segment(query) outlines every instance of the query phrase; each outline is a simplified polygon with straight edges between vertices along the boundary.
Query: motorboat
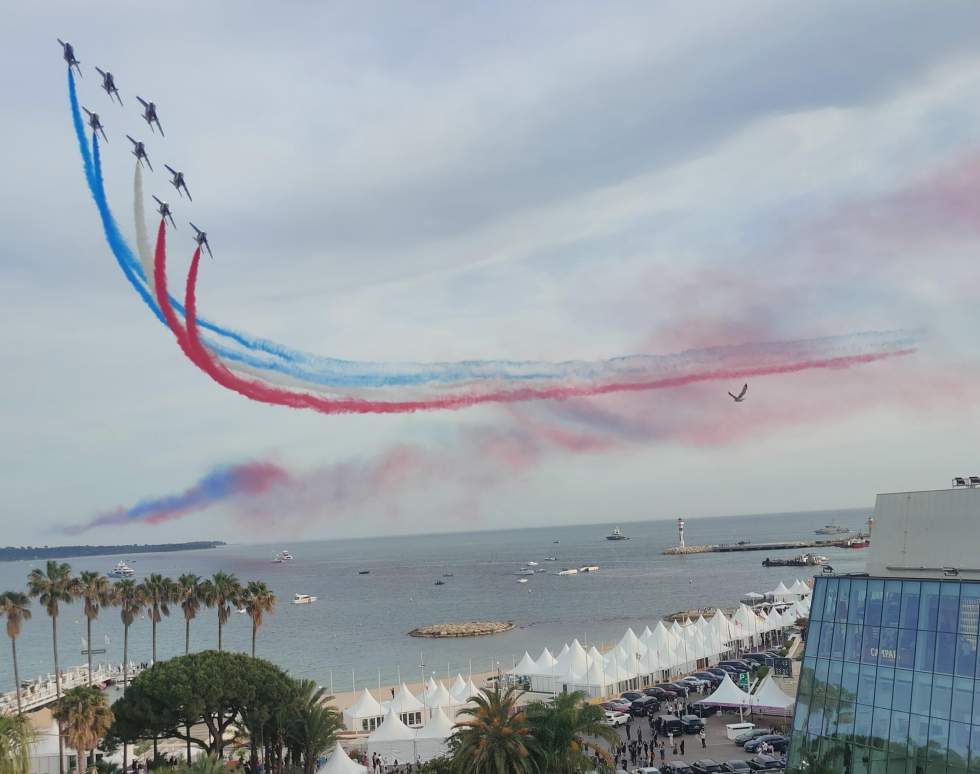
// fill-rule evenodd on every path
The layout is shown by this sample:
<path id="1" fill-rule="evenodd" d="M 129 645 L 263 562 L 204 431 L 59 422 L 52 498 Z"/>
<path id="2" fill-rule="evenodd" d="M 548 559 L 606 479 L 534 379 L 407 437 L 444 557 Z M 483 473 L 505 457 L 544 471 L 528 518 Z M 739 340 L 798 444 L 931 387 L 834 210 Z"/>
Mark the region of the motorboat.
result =
<path id="1" fill-rule="evenodd" d="M 527 578 L 520 578 L 519 580 L 518 578 L 518 583 L 526 583 L 528 582 Z"/>
<path id="2" fill-rule="evenodd" d="M 579 570 L 575 568 L 569 568 L 567 569 L 563 569 L 558 572 L 558 576 L 565 576 L 574 575 L 578 574 Z"/>
<path id="3" fill-rule="evenodd" d="M 361 570 L 357 572 L 360 575 L 366 575 L 370 574 L 370 570 Z"/>
<path id="4" fill-rule="evenodd" d="M 850 533 L 850 529 L 832 522 L 819 529 L 815 530 L 815 534 L 824 535 L 846 534 Z"/>
<path id="5" fill-rule="evenodd" d="M 615 541 L 629 540 L 630 538 L 623 533 L 619 527 L 616 527 L 610 534 L 606 536 L 606 540 Z"/>
<path id="6" fill-rule="evenodd" d="M 278 552 L 273 561 L 273 562 L 278 563 L 282 563 L 294 560 L 294 556 L 288 551 L 285 550 Z"/>
<path id="7" fill-rule="evenodd" d="M 523 568 L 515 572 L 516 575 L 531 575 L 536 574 L 534 570 L 530 568 Z"/>
<path id="8" fill-rule="evenodd" d="M 824 565 L 828 562 L 828 557 L 808 553 L 804 553 L 792 558 L 765 558 L 761 565 L 765 567 L 781 567 L 792 566 L 796 567 L 807 566 L 817 566 Z"/>
<path id="9" fill-rule="evenodd" d="M 528 561 L 527 564 L 529 566 L 537 566 L 538 564 L 538 562 L 532 561 Z"/>
<path id="10" fill-rule="evenodd" d="M 870 539 L 866 537 L 855 537 L 847 540 L 844 547 L 857 549 L 870 547 Z"/>
<path id="11" fill-rule="evenodd" d="M 438 586 L 445 585 L 445 581 L 441 580 L 436 580 L 434 584 L 434 585 Z"/>
<path id="12" fill-rule="evenodd" d="M 579 572 L 584 573 L 593 573 L 599 571 L 599 566 L 593 565 L 585 566 L 579 568 Z"/>
<path id="13" fill-rule="evenodd" d="M 553 556 L 547 556 L 542 560 L 547 561 L 557 561 L 557 558 Z"/>
<path id="14" fill-rule="evenodd" d="M 135 571 L 124 561 L 120 560 L 114 568 L 107 573 L 108 577 L 119 578 L 127 578 L 135 575 Z"/>
<path id="15" fill-rule="evenodd" d="M 316 601 L 317 601 L 317 597 L 312 595 L 296 593 L 293 600 L 292 599 L 292 604 L 300 605 L 301 604 L 311 604 Z"/>

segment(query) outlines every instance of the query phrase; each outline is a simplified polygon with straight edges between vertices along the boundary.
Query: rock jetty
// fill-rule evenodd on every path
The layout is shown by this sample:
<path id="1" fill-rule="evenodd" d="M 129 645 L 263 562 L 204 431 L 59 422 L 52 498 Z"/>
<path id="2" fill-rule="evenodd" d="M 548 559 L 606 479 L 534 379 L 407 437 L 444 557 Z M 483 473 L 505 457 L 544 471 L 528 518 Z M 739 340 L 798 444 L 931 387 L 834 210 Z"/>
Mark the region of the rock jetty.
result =
<path id="1" fill-rule="evenodd" d="M 509 631 L 515 628 L 512 622 L 476 621 L 478 622 L 452 623 L 435 624 L 416 628 L 409 632 L 410 636 L 416 637 L 439 638 L 470 637 L 489 635 Z"/>

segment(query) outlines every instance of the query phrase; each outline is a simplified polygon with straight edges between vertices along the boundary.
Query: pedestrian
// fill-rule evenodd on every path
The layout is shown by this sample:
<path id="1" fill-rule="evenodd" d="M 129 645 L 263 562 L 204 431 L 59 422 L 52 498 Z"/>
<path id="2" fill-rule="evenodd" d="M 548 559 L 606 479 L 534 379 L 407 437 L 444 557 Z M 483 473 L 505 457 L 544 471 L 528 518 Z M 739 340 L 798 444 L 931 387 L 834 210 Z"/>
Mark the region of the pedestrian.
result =
<path id="1" fill-rule="evenodd" d="M 701 743 L 702 749 L 706 749 L 706 733 L 703 727 L 699 732 L 699 736 Z"/>
<path id="2" fill-rule="evenodd" d="M 685 755 L 685 740 L 682 738 L 679 745 L 680 751 L 680 755 L 683 756 Z"/>
<path id="3" fill-rule="evenodd" d="M 661 764 L 663 764 L 665 760 L 666 750 L 662 741 L 659 748 L 660 758 Z"/>
<path id="4" fill-rule="evenodd" d="M 674 745 L 674 736 L 672 731 L 668 731 L 668 746 L 672 747 L 673 749 Z"/>
<path id="5" fill-rule="evenodd" d="M 641 742 L 643 741 L 643 735 L 642 728 L 638 728 L 637 731 L 637 740 Z"/>
<path id="6" fill-rule="evenodd" d="M 631 725 L 628 721 L 625 727 L 626 729 L 626 736 L 627 740 L 631 740 Z"/>

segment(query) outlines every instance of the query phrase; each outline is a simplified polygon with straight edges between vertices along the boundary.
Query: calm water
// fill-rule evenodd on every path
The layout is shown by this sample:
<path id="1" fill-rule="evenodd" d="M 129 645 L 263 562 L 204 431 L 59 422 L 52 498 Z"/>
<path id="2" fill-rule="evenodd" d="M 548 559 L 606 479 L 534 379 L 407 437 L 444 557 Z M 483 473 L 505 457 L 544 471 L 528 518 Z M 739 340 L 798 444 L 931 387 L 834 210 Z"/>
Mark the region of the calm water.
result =
<path id="1" fill-rule="evenodd" d="M 281 604 L 259 632 L 258 651 L 297 676 L 312 678 L 339 691 L 367 685 L 391 684 L 399 673 L 410 681 L 419 680 L 421 654 L 427 673 L 479 671 L 508 666 L 527 649 L 535 658 L 544 646 L 554 649 L 574 637 L 588 643 L 617 640 L 627 626 L 653 625 L 663 614 L 692 607 L 733 606 L 744 592 L 772 590 L 779 582 L 808 577 L 809 568 L 762 568 L 763 552 L 662 557 L 661 550 L 676 543 L 676 526 L 673 520 L 619 524 L 631 540 L 614 542 L 603 539 L 616 524 L 286 544 L 228 546 L 214 550 L 130 556 L 137 580 L 154 571 L 175 577 L 188 571 L 207 577 L 219 569 L 236 574 L 240 580 L 263 579 L 278 594 Z M 830 511 L 691 520 L 685 534 L 688 544 L 811 538 L 814 530 L 832 519 L 853 529 L 862 526 L 868 511 Z M 51 669 L 50 620 L 37 606 L 18 641 L 21 675 L 26 679 Z M 518 628 L 506 634 L 477 639 L 435 640 L 411 638 L 405 633 L 421 624 L 482 619 L 513 620 Z M 64 609 L 59 620 L 60 660 L 64 666 L 79 664 L 85 622 L 79 605 Z M 121 662 L 122 629 L 117 610 L 109 609 L 93 625 L 93 640 L 98 648 L 109 635 L 108 654 L 100 659 Z M 158 655 L 163 658 L 183 652 L 183 619 L 179 608 L 158 626 Z M 564 566 L 601 565 L 600 573 L 565 577 L 541 573 L 520 585 L 514 572 L 530 559 L 552 572 Z M 233 612 L 223 636 L 226 649 L 248 650 L 250 638 L 250 619 Z M 215 611 L 204 610 L 192 624 L 192 648 L 216 646 Z M 23 588 L 33 562 L 0 563 L 0 590 Z M 138 619 L 130 631 L 131 660 L 150 659 L 150 622 Z M 837 571 L 862 571 L 867 550 L 824 549 Z M 74 570 L 109 570 L 120 557 L 68 559 Z M 0 687 L 9 690 L 13 682 L 7 642 L 0 649 Z M 320 601 L 306 607 L 288 604 L 296 592 L 318 595 Z M 289 549 L 297 559 L 289 564 L 270 562 L 279 549 Z M 433 584 L 444 573 L 454 573 L 442 587 Z M 558 562 L 542 561 L 552 554 Z"/>

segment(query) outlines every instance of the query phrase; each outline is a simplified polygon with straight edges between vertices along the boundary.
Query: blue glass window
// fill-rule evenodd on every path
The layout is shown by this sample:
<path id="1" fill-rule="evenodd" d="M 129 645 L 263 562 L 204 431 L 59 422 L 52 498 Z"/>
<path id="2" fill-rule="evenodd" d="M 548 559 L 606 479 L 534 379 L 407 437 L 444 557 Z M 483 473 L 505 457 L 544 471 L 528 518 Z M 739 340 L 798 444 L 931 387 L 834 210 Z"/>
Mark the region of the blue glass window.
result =
<path id="1" fill-rule="evenodd" d="M 949 719 L 952 695 L 952 677 L 948 675 L 934 675 L 930 714 L 935 718 Z"/>
<path id="2" fill-rule="evenodd" d="M 918 628 L 922 629 L 935 630 L 937 626 L 940 590 L 940 584 L 937 582 L 923 582 L 921 586 L 921 592 Z"/>
<path id="3" fill-rule="evenodd" d="M 965 769 L 968 764 L 969 756 L 970 728 L 969 724 L 956 722 L 949 723 L 949 742 L 947 763 L 961 770 Z"/>
<path id="4" fill-rule="evenodd" d="M 886 707 L 891 708 L 893 704 L 894 674 L 895 669 L 879 666 L 877 670 L 874 703 L 876 707 Z"/>
<path id="5" fill-rule="evenodd" d="M 817 577 L 814 586 L 814 590 L 811 599 L 811 625 L 814 620 L 821 620 L 823 611 L 827 578 Z"/>
<path id="6" fill-rule="evenodd" d="M 868 584 L 868 592 L 865 617 L 865 621 L 866 625 L 872 625 L 876 626 L 880 625 L 883 602 L 884 586 L 884 581 L 880 580 L 871 580 Z"/>
<path id="7" fill-rule="evenodd" d="M 850 591 L 850 599 L 848 609 L 848 622 L 854 624 L 863 624 L 866 604 L 867 585 L 867 581 L 860 581 L 856 579 L 852 579 L 852 583 Z"/>
<path id="8" fill-rule="evenodd" d="M 799 696 L 807 696 L 812 695 L 814 671 L 816 659 L 812 657 L 805 657 L 801 670 L 798 692 Z"/>
<path id="9" fill-rule="evenodd" d="M 921 754 L 924 759 L 928 743 L 929 725 L 929 719 L 926 715 L 910 714 L 909 731 L 909 750 L 910 754 L 918 757 L 921 750 Z"/>
<path id="10" fill-rule="evenodd" d="M 968 723 L 971 721 L 973 698 L 974 680 L 967 678 L 962 678 L 958 677 L 953 680 L 953 693 L 950 714 L 951 719 Z"/>
<path id="11" fill-rule="evenodd" d="M 852 701 L 843 700 L 839 702 L 837 720 L 837 737 L 844 739 L 849 739 L 853 733 L 854 728 L 855 706 Z"/>
<path id="12" fill-rule="evenodd" d="M 876 626 L 866 626 L 864 629 L 864 635 L 862 645 L 862 654 L 861 658 L 863 664 L 873 664 L 877 663 L 878 648 L 880 635 L 880 628 Z"/>
<path id="13" fill-rule="evenodd" d="M 870 706 L 874 704 L 876 673 L 877 669 L 875 666 L 863 665 L 861 669 L 859 681 L 857 701 L 861 704 Z"/>
<path id="14" fill-rule="evenodd" d="M 974 685 L 973 715 L 972 722 L 973 725 L 980 726 L 980 680 L 977 680 Z M 976 753 L 980 754 L 980 748 L 978 748 Z"/>
<path id="15" fill-rule="evenodd" d="M 844 624 L 848 619 L 849 598 L 851 583 L 851 579 L 841 578 L 839 582 L 836 601 L 835 620 Z"/>
<path id="16" fill-rule="evenodd" d="M 823 609 L 823 613 L 821 617 L 823 621 L 834 621 L 836 614 L 836 603 L 839 580 L 838 578 L 828 578 L 826 581 L 825 603 Z"/>
<path id="17" fill-rule="evenodd" d="M 932 671 L 935 659 L 935 633 L 930 630 L 921 630 L 917 634 L 915 665 L 916 671 Z"/>
<path id="18" fill-rule="evenodd" d="M 897 667 L 910 669 L 914 667 L 915 648 L 917 632 L 912 629 L 900 629 L 898 637 L 898 652 L 896 662 Z"/>
<path id="19" fill-rule="evenodd" d="M 874 712 L 870 737 L 871 746 L 877 749 L 884 749 L 886 745 L 889 735 L 891 716 L 891 710 L 879 707 L 875 707 Z"/>
<path id="20" fill-rule="evenodd" d="M 827 679 L 828 691 L 832 688 L 835 689 L 840 686 L 843 668 L 843 661 L 835 661 L 831 660 L 829 666 Z"/>
<path id="21" fill-rule="evenodd" d="M 971 738 L 970 747 L 971 751 L 970 760 L 970 770 L 975 772 L 980 770 L 980 725 L 973 725 L 971 728 Z"/>
<path id="22" fill-rule="evenodd" d="M 834 632 L 831 647 L 830 658 L 840 660 L 844 658 L 845 638 L 847 627 L 845 623 L 834 623 Z"/>
<path id="23" fill-rule="evenodd" d="M 949 725 L 949 721 L 943 719 L 933 718 L 930 723 L 929 734 L 929 759 L 930 763 L 944 764 L 946 760 L 947 754 Z"/>
<path id="24" fill-rule="evenodd" d="M 886 581 L 884 592 L 884 598 L 881 625 L 899 627 L 902 591 L 902 581 Z"/>
<path id="25" fill-rule="evenodd" d="M 973 676 L 976 665 L 977 651 L 977 644 L 978 640 L 975 634 L 958 633 L 956 637 L 956 650 L 955 673 L 960 676 Z"/>
<path id="26" fill-rule="evenodd" d="M 955 632 L 959 630 L 959 601 L 960 583 L 942 583 L 938 616 L 938 631 Z"/>
<path id="27" fill-rule="evenodd" d="M 893 708 L 907 710 L 911 707 L 912 701 L 913 677 L 913 672 L 906 670 L 896 669 L 894 675 Z"/>
<path id="28" fill-rule="evenodd" d="M 830 655 L 832 642 L 836 625 L 828 621 L 824 621 L 821 630 L 821 636 L 817 653 L 818 658 L 828 658 Z"/>
<path id="29" fill-rule="evenodd" d="M 909 724 L 910 714 L 906 712 L 895 710 L 892 715 L 890 730 L 890 739 L 894 747 L 905 746 L 907 743 L 909 732 Z"/>
<path id="30" fill-rule="evenodd" d="M 921 585 L 919 581 L 903 581 L 902 606 L 900 620 L 900 627 L 913 629 L 917 628 L 920 598 L 920 587 Z"/>
<path id="31" fill-rule="evenodd" d="M 847 628 L 844 659 L 850 661 L 860 661 L 861 653 L 861 646 L 863 634 L 863 627 L 859 625 L 848 624 Z"/>
<path id="32" fill-rule="evenodd" d="M 929 715 L 931 700 L 931 693 L 932 687 L 931 682 L 932 674 L 920 672 L 915 672 L 913 680 L 913 690 L 911 706 L 911 711 L 915 714 L 925 716 Z"/>
<path id="33" fill-rule="evenodd" d="M 844 663 L 843 674 L 841 684 L 841 696 L 855 701 L 857 694 L 860 670 L 860 666 L 856 663 Z"/>
<path id="34" fill-rule="evenodd" d="M 938 673 L 952 674 L 954 670 L 955 661 L 957 649 L 957 641 L 958 635 L 954 632 L 939 632 L 936 636 L 936 649 L 934 669 Z"/>
<path id="35" fill-rule="evenodd" d="M 853 725 L 854 733 L 853 731 L 855 744 L 864 745 L 868 744 L 868 739 L 871 729 L 872 712 L 866 708 L 857 707 L 855 713 Z"/>
<path id="36" fill-rule="evenodd" d="M 895 666 L 897 661 L 897 646 L 898 630 L 890 627 L 881 627 L 878 651 L 878 663 L 887 666 Z"/>

